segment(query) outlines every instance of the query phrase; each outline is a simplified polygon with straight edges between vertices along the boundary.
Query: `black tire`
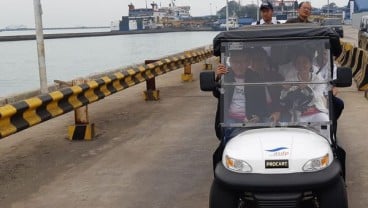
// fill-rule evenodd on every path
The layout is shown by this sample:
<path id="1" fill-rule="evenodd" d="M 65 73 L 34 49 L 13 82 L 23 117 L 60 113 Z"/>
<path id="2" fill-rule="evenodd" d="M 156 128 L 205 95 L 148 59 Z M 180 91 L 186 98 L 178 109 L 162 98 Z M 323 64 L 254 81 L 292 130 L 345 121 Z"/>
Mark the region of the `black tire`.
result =
<path id="1" fill-rule="evenodd" d="M 211 188 L 209 199 L 209 208 L 238 208 L 239 198 L 239 194 L 233 191 L 225 189 L 219 185 L 216 181 L 213 181 Z"/>
<path id="2" fill-rule="evenodd" d="M 320 208 L 348 208 L 348 201 L 345 183 L 342 177 L 338 177 L 340 178 L 335 182 L 335 184 L 330 185 L 327 189 L 323 190 L 319 193 L 319 197 Z"/>
<path id="3" fill-rule="evenodd" d="M 215 72 L 213 71 L 205 71 L 200 73 L 200 89 L 203 91 L 212 91 L 216 89 L 217 83 L 215 80 Z"/>

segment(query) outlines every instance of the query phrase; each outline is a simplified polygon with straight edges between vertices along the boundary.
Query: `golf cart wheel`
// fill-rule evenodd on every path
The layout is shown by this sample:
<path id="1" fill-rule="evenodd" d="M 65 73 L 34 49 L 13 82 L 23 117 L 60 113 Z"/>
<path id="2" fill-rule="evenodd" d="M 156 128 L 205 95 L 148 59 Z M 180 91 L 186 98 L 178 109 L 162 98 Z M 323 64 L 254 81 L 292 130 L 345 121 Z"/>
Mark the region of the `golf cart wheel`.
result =
<path id="1" fill-rule="evenodd" d="M 345 183 L 342 177 L 340 177 L 337 181 L 326 189 L 321 191 L 318 198 L 319 198 L 320 208 L 348 208 L 348 201 Z"/>
<path id="2" fill-rule="evenodd" d="M 236 193 L 236 192 L 225 189 L 219 185 L 219 184 L 214 181 L 213 182 L 211 188 L 209 199 L 209 208 L 238 208 L 239 198 L 239 194 Z"/>

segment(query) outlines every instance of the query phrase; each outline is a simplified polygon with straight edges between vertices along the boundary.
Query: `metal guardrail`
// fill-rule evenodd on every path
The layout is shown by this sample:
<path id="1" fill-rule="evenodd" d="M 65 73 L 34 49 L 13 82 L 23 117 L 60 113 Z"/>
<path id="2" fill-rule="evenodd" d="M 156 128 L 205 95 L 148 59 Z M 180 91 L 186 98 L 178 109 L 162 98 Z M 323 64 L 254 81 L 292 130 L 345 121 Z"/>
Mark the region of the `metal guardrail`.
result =
<path id="1" fill-rule="evenodd" d="M 100 78 L 95 79 L 84 84 L 66 88 L 46 94 L 0 107 L 0 139 L 40 123 L 64 114 L 91 103 L 95 102 L 115 93 L 123 90 L 155 77 L 177 69 L 183 68 L 185 65 L 197 63 L 211 57 L 213 53 L 212 49 L 200 49 L 194 51 L 188 52 L 178 55 L 171 56 L 150 64 L 144 64 L 122 70 Z"/>
<path id="2" fill-rule="evenodd" d="M 345 42 L 341 42 L 342 48 L 343 46 L 343 51 L 340 56 L 336 59 L 337 62 L 343 66 L 352 68 L 353 76 L 359 90 L 363 91 L 368 90 L 368 53 L 366 50 L 356 47 L 350 43 Z"/>

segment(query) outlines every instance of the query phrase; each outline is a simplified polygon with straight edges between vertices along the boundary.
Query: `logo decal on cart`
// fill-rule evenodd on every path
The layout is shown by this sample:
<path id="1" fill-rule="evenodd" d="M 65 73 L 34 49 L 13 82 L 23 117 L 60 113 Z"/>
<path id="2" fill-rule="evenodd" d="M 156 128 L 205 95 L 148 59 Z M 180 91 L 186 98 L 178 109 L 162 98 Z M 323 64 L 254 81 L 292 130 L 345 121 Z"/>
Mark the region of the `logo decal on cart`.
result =
<path id="1" fill-rule="evenodd" d="M 280 147 L 278 148 L 273 149 L 269 150 L 265 150 L 268 152 L 278 152 L 279 151 L 289 149 L 285 147 Z"/>
<path id="2" fill-rule="evenodd" d="M 278 147 L 278 148 L 267 150 L 264 151 L 271 153 L 268 155 L 271 157 L 281 157 L 288 156 L 290 154 L 289 149 L 290 148 L 282 147 Z"/>

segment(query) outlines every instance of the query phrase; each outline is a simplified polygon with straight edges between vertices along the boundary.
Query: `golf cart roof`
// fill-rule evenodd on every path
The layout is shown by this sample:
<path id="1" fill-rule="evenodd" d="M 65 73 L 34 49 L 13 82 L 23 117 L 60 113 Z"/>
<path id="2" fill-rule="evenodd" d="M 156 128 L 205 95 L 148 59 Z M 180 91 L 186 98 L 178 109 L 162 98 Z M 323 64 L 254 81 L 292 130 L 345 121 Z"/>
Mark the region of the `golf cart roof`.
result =
<path id="1" fill-rule="evenodd" d="M 339 56 L 342 50 L 340 44 L 339 35 L 335 31 L 328 27 L 323 27 L 319 25 L 313 24 L 280 24 L 276 25 L 249 26 L 241 28 L 237 30 L 226 31 L 222 32 L 215 37 L 213 41 L 214 53 L 215 56 L 221 56 L 221 42 L 228 42 L 247 41 L 263 39 L 284 39 L 286 40 L 294 38 L 330 38 L 331 51 L 334 56 Z"/>

